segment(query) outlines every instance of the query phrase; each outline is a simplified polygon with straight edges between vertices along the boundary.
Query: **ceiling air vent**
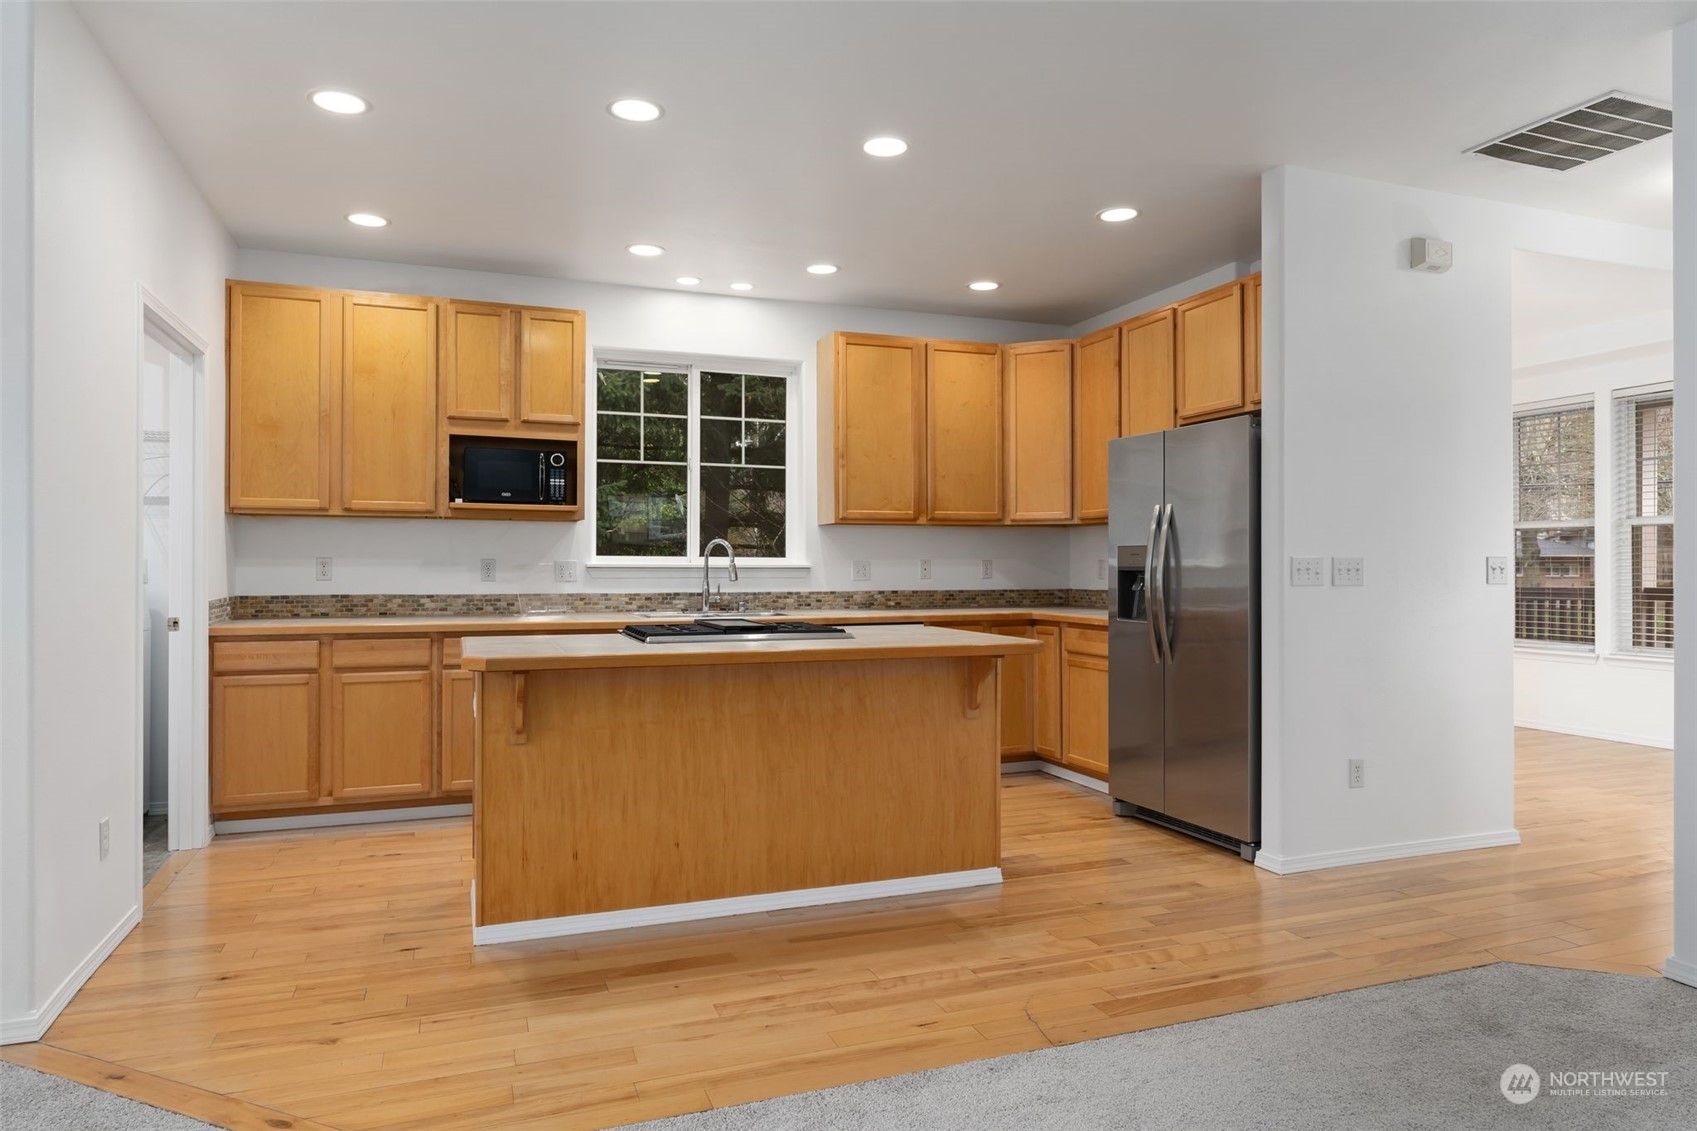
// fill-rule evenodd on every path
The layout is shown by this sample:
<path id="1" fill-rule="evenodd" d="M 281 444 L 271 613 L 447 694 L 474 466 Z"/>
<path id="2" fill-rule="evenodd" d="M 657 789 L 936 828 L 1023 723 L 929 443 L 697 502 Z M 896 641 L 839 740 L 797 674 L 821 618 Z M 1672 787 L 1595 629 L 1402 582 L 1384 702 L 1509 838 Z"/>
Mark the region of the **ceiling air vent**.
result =
<path id="1" fill-rule="evenodd" d="M 1614 91 L 1569 110 L 1509 133 L 1471 151 L 1490 157 L 1560 171 L 1564 171 L 1671 133 L 1673 122 L 1671 109 Z"/>

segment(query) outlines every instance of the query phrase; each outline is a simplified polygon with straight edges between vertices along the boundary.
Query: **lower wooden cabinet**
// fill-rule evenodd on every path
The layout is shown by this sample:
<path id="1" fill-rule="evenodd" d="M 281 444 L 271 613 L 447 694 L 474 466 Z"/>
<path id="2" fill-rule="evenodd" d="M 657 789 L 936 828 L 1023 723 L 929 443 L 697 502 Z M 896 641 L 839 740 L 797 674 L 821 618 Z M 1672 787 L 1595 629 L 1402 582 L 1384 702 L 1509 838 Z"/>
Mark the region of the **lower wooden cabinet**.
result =
<path id="1" fill-rule="evenodd" d="M 1068 627 L 1063 632 L 1063 730 L 1062 765 L 1104 779 L 1108 771 L 1108 682 L 1107 635 L 1104 630 Z"/>
<path id="2" fill-rule="evenodd" d="M 1060 628 L 1050 625 L 1038 625 L 1033 631 L 1042 648 L 1033 659 L 1033 750 L 1039 756 L 1052 761 L 1060 761 L 1062 737 L 1062 694 Z"/>
<path id="3" fill-rule="evenodd" d="M 312 801 L 318 794 L 320 738 L 319 715 L 319 676 L 314 673 L 217 675 L 212 679 L 210 729 L 212 810 L 217 811 L 234 807 L 282 806 Z"/>
<path id="4" fill-rule="evenodd" d="M 1034 747 L 1034 716 L 1033 712 L 1035 656 L 1027 654 L 1004 657 L 1001 662 L 1001 749 L 1005 760 L 1016 760 L 1032 754 Z M 1034 640 L 1036 630 L 1025 625 L 993 628 L 995 634 Z"/>
<path id="5" fill-rule="evenodd" d="M 441 687 L 441 709 L 442 789 L 445 793 L 470 794 L 474 784 L 476 730 L 474 712 L 475 672 L 444 669 Z"/>
<path id="6" fill-rule="evenodd" d="M 362 800 L 429 795 L 433 790 L 433 748 L 432 673 L 428 670 L 335 672 L 332 677 L 331 797 L 338 800 Z"/>

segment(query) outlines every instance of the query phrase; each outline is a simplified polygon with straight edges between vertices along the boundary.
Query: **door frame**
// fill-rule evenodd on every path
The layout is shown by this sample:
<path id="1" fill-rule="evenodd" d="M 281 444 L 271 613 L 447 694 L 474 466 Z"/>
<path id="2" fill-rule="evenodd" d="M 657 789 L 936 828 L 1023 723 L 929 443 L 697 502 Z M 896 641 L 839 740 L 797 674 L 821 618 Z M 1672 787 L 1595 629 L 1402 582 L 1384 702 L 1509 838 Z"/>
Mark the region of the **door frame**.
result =
<path id="1" fill-rule="evenodd" d="M 169 562 L 172 606 L 184 595 L 183 607 L 169 610 L 180 621 L 176 639 L 168 642 L 168 847 L 173 851 L 204 847 L 211 839 L 208 729 L 209 709 L 207 618 L 207 518 L 205 500 L 208 466 L 205 432 L 208 394 L 206 379 L 208 342 L 143 285 L 138 285 L 135 373 L 139 383 L 149 333 L 160 335 L 189 358 L 187 399 L 177 384 L 170 384 L 172 432 L 180 421 L 187 423 L 186 450 L 172 443 L 173 498 L 178 497 L 178 470 L 186 466 L 189 491 L 181 496 L 188 509 L 184 547 L 172 544 Z M 142 727 L 143 664 L 141 634 L 138 629 L 136 733 L 146 748 Z M 138 752 L 135 767 L 138 800 L 145 795 L 145 757 Z M 141 468 L 143 434 L 137 426 L 133 467 Z M 143 858 L 138 845 L 136 871 L 138 898 L 142 883 Z M 140 561 L 145 533 L 138 520 L 135 554 Z M 134 574 L 138 605 L 145 600 L 139 567 Z M 173 502 L 173 527 L 179 513 Z"/>

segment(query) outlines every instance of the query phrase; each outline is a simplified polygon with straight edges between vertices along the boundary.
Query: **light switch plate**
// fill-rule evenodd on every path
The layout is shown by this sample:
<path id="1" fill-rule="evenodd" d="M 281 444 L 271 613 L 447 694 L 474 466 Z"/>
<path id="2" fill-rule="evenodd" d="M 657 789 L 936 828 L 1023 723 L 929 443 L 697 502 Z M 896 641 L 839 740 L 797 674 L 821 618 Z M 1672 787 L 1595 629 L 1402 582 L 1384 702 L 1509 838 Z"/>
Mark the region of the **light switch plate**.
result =
<path id="1" fill-rule="evenodd" d="M 1292 557 L 1290 567 L 1290 584 L 1295 587 L 1316 587 L 1325 585 L 1324 570 L 1324 559 L 1320 557 Z"/>
<path id="2" fill-rule="evenodd" d="M 1335 557 L 1332 560 L 1332 586 L 1337 587 L 1359 587 L 1364 585 L 1364 563 L 1362 558 L 1353 557 L 1349 558 Z"/>
<path id="3" fill-rule="evenodd" d="M 1096 559 L 1096 579 L 1101 580 L 1106 579 L 1106 559 Z"/>
<path id="4" fill-rule="evenodd" d="M 1509 561 L 1507 557 L 1491 556 L 1487 558 L 1487 584 L 1494 585 L 1507 585 L 1509 581 Z"/>
<path id="5" fill-rule="evenodd" d="M 853 560 L 852 565 L 852 578 L 856 581 L 871 581 L 871 565 L 869 560 Z"/>
<path id="6" fill-rule="evenodd" d="M 993 559 L 981 559 L 981 579 L 992 579 L 994 575 Z"/>

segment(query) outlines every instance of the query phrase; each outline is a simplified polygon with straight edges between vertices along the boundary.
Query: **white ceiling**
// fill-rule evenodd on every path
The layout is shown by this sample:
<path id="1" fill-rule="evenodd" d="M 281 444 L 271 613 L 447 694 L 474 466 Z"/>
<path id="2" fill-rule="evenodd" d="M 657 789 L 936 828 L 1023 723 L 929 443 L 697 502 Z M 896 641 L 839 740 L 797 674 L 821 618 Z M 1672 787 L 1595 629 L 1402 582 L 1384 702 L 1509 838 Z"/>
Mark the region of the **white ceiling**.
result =
<path id="1" fill-rule="evenodd" d="M 1533 252 L 1517 252 L 1514 257 L 1512 309 L 1513 333 L 1517 350 L 1535 347 L 1543 338 L 1589 328 L 1670 315 L 1673 307 L 1671 271 Z"/>
<path id="2" fill-rule="evenodd" d="M 1697 14 L 1697 3 L 635 3 L 165 3 L 137 0 L 76 5 L 242 246 L 656 286 L 688 273 L 716 292 L 740 277 L 770 296 L 1070 323 L 1226 263 L 1259 259 L 1259 173 L 1281 162 L 1662 227 L 1671 224 L 1670 145 L 1665 138 L 1561 175 L 1465 154 L 1465 148 L 1614 88 L 1665 101 L 1671 92 L 1668 28 Z M 308 90 L 351 89 L 373 102 L 369 115 L 338 119 L 309 106 Z M 604 111 L 612 98 L 636 95 L 663 103 L 667 115 L 649 126 L 620 123 Z M 880 162 L 859 152 L 864 138 L 888 131 L 912 143 L 908 156 Z M 1143 210 L 1137 221 L 1108 227 L 1093 213 L 1122 202 Z M 391 217 L 387 230 L 357 230 L 342 218 L 359 209 Z M 666 256 L 640 260 L 622 250 L 633 241 L 663 244 Z M 839 276 L 807 276 L 805 264 L 840 263 Z M 994 294 L 965 290 L 978 277 L 1002 281 Z"/>

